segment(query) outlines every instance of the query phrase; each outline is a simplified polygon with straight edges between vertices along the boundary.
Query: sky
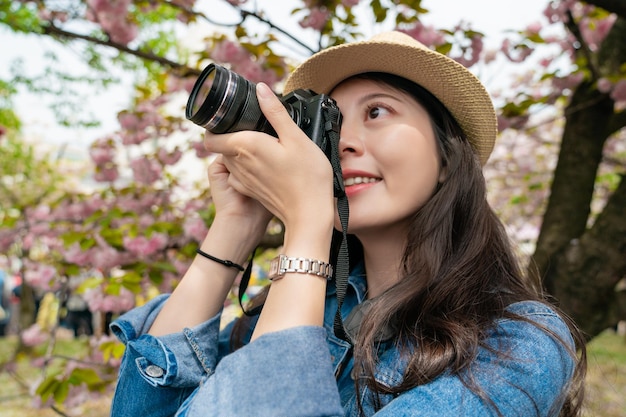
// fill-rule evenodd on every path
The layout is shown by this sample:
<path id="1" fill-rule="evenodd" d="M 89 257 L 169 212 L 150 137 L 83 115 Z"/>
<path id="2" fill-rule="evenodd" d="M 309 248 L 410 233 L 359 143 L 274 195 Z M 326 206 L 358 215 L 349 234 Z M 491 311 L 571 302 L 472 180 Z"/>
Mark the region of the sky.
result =
<path id="1" fill-rule="evenodd" d="M 118 128 L 116 114 L 128 105 L 132 91 L 132 77 L 123 75 L 121 84 L 110 88 L 106 92 L 86 91 L 84 106 L 101 121 L 102 127 L 96 129 L 74 128 L 63 128 L 56 123 L 49 107 L 50 101 L 22 90 L 14 101 L 15 109 L 24 124 L 24 136 L 54 147 L 66 144 L 68 152 L 82 153 L 92 141 Z M 450 27 L 462 20 L 471 24 L 473 28 L 482 32 L 486 35 L 487 46 L 496 46 L 503 37 L 508 29 L 522 29 L 542 18 L 542 12 L 549 0 L 526 0 L 522 2 L 509 0 L 422 0 L 422 6 L 430 10 L 430 14 L 424 19 L 424 23 L 443 28 Z M 56 42 L 46 38 L 29 35 L 16 35 L 0 26 L 0 77 L 7 78 L 9 65 L 14 59 L 21 58 L 26 64 L 25 76 L 41 73 L 42 57 L 50 50 L 57 51 L 65 67 L 71 72 L 85 67 L 70 49 L 59 48 Z M 293 17 L 289 16 L 289 8 L 284 8 L 284 3 L 273 0 L 256 0 L 261 8 L 267 8 L 271 20 L 279 22 L 280 26 L 295 33 L 302 33 Z M 236 20 L 228 6 L 219 7 L 225 1 L 209 0 L 216 16 L 226 21 Z M 208 0 L 199 0 L 199 4 Z M 297 59 L 304 59 L 296 55 Z"/>

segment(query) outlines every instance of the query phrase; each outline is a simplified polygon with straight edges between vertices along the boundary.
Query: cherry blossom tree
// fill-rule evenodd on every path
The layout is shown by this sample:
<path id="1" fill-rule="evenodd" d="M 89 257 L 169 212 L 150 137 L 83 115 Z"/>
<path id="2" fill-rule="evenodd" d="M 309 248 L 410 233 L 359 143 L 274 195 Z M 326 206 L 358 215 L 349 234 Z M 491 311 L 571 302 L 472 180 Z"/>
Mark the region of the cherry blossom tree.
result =
<path id="1" fill-rule="evenodd" d="M 22 257 L 24 284 L 39 294 L 52 294 L 43 313 L 22 329 L 20 341 L 26 346 L 50 340 L 63 314 L 63 302 L 72 294 L 78 294 L 103 321 L 160 293 L 170 291 L 187 266 L 214 215 L 205 172 L 211 157 L 202 149 L 202 130 L 184 119 L 184 103 L 201 69 L 210 62 L 223 63 L 252 82 L 264 81 L 280 92 L 282 81 L 299 59 L 328 46 L 360 39 L 363 18 L 377 27 L 393 27 L 454 58 L 480 75 L 503 60 L 521 69 L 508 88 L 491 91 L 498 108 L 500 139 L 485 170 L 490 185 L 490 198 L 526 257 L 530 274 L 536 276 L 565 311 L 573 316 L 590 338 L 626 317 L 626 300 L 616 289 L 626 274 L 626 183 L 623 179 L 626 159 L 626 44 L 626 5 L 617 0 L 548 1 L 539 23 L 511 32 L 498 50 L 486 50 L 482 33 L 463 22 L 447 29 L 426 25 L 421 18 L 429 13 L 419 0 L 304 0 L 292 13 L 302 32 L 291 34 L 262 9 L 261 2 L 223 0 L 236 18 L 222 21 L 195 0 L 73 0 L 67 1 L 25 0 L 0 3 L 0 21 L 13 31 L 52 38 L 77 51 L 92 70 L 82 78 L 48 70 L 61 84 L 89 82 L 94 88 L 111 84 L 115 67 L 137 75 L 132 104 L 118 115 L 119 129 L 91 142 L 87 171 L 73 174 L 78 180 L 42 198 L 22 202 L 13 210 L 0 209 L 0 252 Z M 71 406 L 111 387 L 123 347 L 108 336 L 103 325 L 90 342 L 89 357 L 78 361 L 62 358 L 63 372 L 49 373 L 37 385 L 38 403 Z M 255 263 L 259 266 L 281 242 L 281 225 L 272 223 Z M 6 85 L 23 85 L 42 93 L 50 93 L 50 79 L 43 85 L 16 72 Z M 33 165 L 2 173 L 2 185 L 19 173 L 33 179 Z M 2 119 L 1 135 L 18 135 L 19 126 Z M 53 359 L 50 349 L 45 360 L 34 358 L 47 367 Z M 54 179 L 45 190 L 51 190 L 57 178 L 52 170 L 45 179 Z M 21 189 L 42 190 L 30 182 Z M 264 277 L 260 267 L 252 279 Z M 59 100 L 72 97 L 58 93 Z"/>

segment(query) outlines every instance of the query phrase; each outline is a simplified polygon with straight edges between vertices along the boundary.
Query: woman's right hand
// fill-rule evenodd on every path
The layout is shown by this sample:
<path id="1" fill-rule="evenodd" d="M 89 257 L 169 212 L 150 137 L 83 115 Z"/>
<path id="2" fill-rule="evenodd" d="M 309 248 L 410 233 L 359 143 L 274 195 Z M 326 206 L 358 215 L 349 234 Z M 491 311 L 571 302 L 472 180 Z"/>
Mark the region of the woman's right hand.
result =
<path id="1" fill-rule="evenodd" d="M 212 199 L 216 210 L 216 216 L 213 222 L 233 222 L 233 224 L 239 226 L 244 225 L 244 229 L 250 232 L 252 240 L 259 241 L 265 232 L 267 225 L 273 216 L 263 205 L 256 200 L 242 194 L 234 189 L 229 183 L 229 179 L 230 173 L 224 164 L 222 155 L 218 155 L 209 167 L 208 174 L 210 185 Z M 206 140 L 211 140 L 211 134 L 207 133 Z"/>
<path id="2" fill-rule="evenodd" d="M 259 202 L 236 191 L 229 183 L 229 173 L 222 161 L 220 154 L 209 167 L 208 174 L 213 202 L 216 209 L 216 215 L 210 228 L 200 248 L 214 257 L 243 265 L 260 241 L 272 216 Z M 189 268 L 150 328 L 149 333 L 156 336 L 179 332 L 186 327 L 191 328 L 213 317 L 220 311 L 238 273 L 237 269 L 223 265 L 197 255 Z"/>

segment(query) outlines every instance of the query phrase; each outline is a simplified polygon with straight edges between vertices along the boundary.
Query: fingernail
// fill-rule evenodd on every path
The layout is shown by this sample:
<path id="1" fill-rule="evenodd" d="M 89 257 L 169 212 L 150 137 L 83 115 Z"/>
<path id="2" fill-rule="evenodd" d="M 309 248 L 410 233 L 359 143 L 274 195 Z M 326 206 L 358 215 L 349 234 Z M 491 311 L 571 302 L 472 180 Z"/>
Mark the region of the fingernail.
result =
<path id="1" fill-rule="evenodd" d="M 272 91 L 267 84 L 261 82 L 259 83 L 258 83 L 256 87 L 257 95 L 262 98 L 266 98 L 270 97 L 274 95 Z"/>

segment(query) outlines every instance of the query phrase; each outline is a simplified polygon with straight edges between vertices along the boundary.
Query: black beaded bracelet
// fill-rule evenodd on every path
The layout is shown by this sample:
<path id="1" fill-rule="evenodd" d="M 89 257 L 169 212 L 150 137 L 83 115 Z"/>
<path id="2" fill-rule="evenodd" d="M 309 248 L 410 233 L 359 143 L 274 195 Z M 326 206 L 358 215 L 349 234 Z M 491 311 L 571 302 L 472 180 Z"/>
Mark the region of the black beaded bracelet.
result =
<path id="1" fill-rule="evenodd" d="M 215 257 L 203 251 L 199 248 L 196 250 L 197 254 L 198 254 L 208 259 L 221 264 L 225 266 L 234 268 L 240 271 L 244 271 L 244 268 L 240 265 L 233 262 L 229 260 L 223 260 Z"/>

